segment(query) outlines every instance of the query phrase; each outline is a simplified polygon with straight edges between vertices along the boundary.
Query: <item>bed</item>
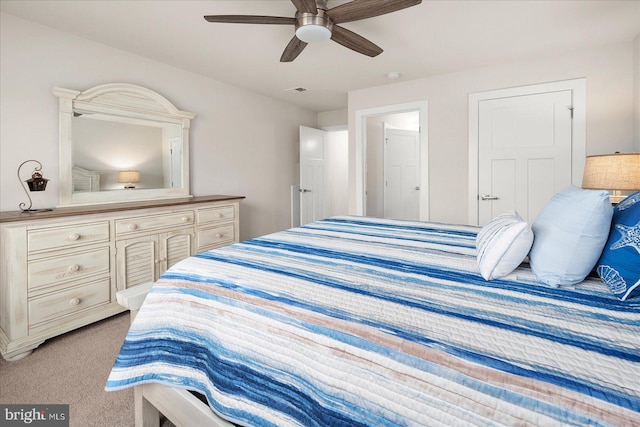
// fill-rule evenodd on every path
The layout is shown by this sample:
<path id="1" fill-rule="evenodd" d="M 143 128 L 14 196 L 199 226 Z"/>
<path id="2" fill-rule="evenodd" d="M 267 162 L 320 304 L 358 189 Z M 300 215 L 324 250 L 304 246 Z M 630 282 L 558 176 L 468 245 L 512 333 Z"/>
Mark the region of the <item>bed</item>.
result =
<path id="1" fill-rule="evenodd" d="M 183 411 L 185 415 L 207 412 L 222 425 L 259 426 L 302 426 L 572 425 L 640 425 L 640 299 L 621 301 L 613 295 L 596 275 L 574 286 L 554 288 L 539 284 L 526 262 L 502 279 L 487 281 L 479 274 L 476 256 L 477 227 L 348 216 L 342 215 L 195 255 L 173 266 L 153 286 L 131 326 L 105 387 L 112 391 L 134 386 L 140 391 L 193 391 L 208 404 Z M 162 413 L 178 405 L 166 396 Z M 201 425 L 199 420 L 185 425 Z"/>

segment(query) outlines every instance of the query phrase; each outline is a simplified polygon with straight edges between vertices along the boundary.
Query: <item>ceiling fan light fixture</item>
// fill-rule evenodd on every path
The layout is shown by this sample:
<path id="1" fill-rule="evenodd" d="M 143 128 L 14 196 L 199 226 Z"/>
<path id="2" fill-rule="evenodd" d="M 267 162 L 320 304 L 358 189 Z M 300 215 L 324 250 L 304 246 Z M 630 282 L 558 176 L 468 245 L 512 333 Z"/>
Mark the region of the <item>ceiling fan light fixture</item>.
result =
<path id="1" fill-rule="evenodd" d="M 335 42 L 358 53 L 371 57 L 375 57 L 383 52 L 381 48 L 369 40 L 337 24 L 351 22 L 387 14 L 420 4 L 423 0 L 352 0 L 331 8 L 327 8 L 327 0 L 290 0 L 296 9 L 295 17 L 291 18 L 286 17 L 251 15 L 209 15 L 203 16 L 207 22 L 218 23 L 295 25 L 295 34 L 288 43 L 280 58 L 280 62 L 293 62 L 309 43 L 320 43 L 330 39 Z"/>
<path id="2" fill-rule="evenodd" d="M 298 27 L 296 30 L 296 37 L 302 41 L 308 43 L 318 43 L 323 42 L 330 39 L 332 34 L 330 29 L 323 25 L 312 24 L 309 24 Z"/>

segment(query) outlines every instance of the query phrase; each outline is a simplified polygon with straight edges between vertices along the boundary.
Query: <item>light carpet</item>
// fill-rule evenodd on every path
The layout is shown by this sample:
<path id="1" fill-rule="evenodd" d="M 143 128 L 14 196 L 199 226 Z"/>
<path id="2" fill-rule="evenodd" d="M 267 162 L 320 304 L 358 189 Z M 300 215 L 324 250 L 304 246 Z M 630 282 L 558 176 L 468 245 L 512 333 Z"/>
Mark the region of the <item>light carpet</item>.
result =
<path id="1" fill-rule="evenodd" d="M 125 427 L 134 425 L 133 390 L 129 389 L 115 392 L 105 392 L 104 388 L 107 377 L 124 340 L 130 321 L 129 313 L 126 312 L 57 337 L 48 340 L 27 357 L 15 362 L 8 362 L 0 357 L 0 402 L 6 404 L 52 404 L 61 403 L 70 405 L 70 426 L 84 427 L 103 426 Z"/>

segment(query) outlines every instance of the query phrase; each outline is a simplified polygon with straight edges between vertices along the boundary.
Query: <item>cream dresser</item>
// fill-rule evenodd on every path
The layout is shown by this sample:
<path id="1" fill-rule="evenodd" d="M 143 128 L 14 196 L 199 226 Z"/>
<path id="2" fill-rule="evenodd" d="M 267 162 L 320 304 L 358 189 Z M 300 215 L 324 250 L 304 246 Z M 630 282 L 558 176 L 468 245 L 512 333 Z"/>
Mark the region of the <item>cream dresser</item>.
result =
<path id="1" fill-rule="evenodd" d="M 17 360 L 27 355 L 47 339 L 118 313 L 124 310 L 116 301 L 116 292 L 154 281 L 167 269 L 177 262 L 193 254 L 239 241 L 239 202 L 244 198 L 237 196 L 208 196 L 158 201 L 122 203 L 88 207 L 71 207 L 36 213 L 0 212 L 0 351 L 6 360 Z"/>

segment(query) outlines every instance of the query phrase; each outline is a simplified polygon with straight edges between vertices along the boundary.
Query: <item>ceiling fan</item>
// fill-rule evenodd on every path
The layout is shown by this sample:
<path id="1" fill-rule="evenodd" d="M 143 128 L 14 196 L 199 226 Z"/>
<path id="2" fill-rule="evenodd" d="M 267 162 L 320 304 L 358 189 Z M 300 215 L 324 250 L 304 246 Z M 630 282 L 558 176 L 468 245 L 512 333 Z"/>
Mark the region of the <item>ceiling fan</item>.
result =
<path id="1" fill-rule="evenodd" d="M 330 39 L 350 49 L 368 56 L 374 57 L 382 53 L 383 49 L 361 36 L 336 24 L 361 20 L 389 13 L 420 4 L 422 0 L 356 0 L 328 9 L 326 0 L 291 0 L 297 10 L 294 18 L 250 15 L 209 15 L 203 17 L 209 22 L 255 24 L 270 24 L 295 25 L 296 33 L 285 49 L 279 62 L 292 62 L 304 49 L 308 43 L 319 42 Z"/>

